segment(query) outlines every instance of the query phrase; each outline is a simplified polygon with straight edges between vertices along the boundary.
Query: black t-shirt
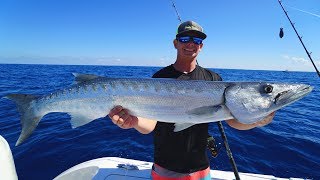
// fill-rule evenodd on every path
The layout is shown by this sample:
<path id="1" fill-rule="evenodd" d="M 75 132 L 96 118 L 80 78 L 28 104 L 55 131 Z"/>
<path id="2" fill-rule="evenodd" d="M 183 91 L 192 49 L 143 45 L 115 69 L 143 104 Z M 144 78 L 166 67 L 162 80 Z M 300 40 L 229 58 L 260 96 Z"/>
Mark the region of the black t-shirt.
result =
<path id="1" fill-rule="evenodd" d="M 174 127 L 174 123 L 157 122 L 156 126 L 154 130 L 154 163 L 159 165 L 164 168 L 177 172 L 184 173 L 190 173 L 205 169 L 209 166 L 209 161 L 207 156 L 206 151 L 208 132 L 208 123 L 194 125 L 184 130 L 177 132 L 173 131 Z M 160 70 L 153 75 L 153 78 L 172 78 L 186 80 L 197 80 L 220 81 L 222 80 L 219 75 L 207 69 L 198 66 L 191 72 L 186 74 L 178 71 L 171 65 Z"/>

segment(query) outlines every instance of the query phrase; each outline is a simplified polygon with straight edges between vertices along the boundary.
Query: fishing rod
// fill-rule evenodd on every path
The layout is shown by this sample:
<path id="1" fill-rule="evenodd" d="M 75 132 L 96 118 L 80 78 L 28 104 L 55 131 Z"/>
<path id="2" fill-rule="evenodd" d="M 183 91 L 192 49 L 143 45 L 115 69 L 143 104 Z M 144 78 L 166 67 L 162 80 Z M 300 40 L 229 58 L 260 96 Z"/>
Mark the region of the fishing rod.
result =
<path id="1" fill-rule="evenodd" d="M 221 121 L 219 121 L 217 122 L 220 132 L 221 136 L 224 141 L 224 143 L 227 153 L 230 162 L 234 171 L 234 174 L 236 178 L 236 180 L 240 180 L 240 178 L 236 164 L 231 151 L 228 143 L 227 137 L 225 133 L 224 128 Z"/>
<path id="2" fill-rule="evenodd" d="M 278 0 L 279 3 L 281 7 L 289 21 L 294 30 L 302 45 L 310 60 L 312 62 L 313 66 L 315 69 L 319 77 L 320 77 L 320 73 L 311 57 L 311 51 L 309 54 L 309 52 L 305 46 L 300 35 L 298 33 L 294 25 L 289 17 L 287 12 L 284 8 L 281 2 L 281 0 Z"/>
<path id="3" fill-rule="evenodd" d="M 182 20 L 179 14 L 177 9 L 173 0 L 171 0 L 172 5 L 176 13 L 178 19 L 181 24 L 182 22 Z M 196 60 L 197 65 L 198 63 L 198 61 Z"/>
<path id="4" fill-rule="evenodd" d="M 171 0 L 173 8 L 174 8 L 177 16 L 180 23 L 182 23 L 182 21 L 175 5 L 175 4 L 173 0 Z"/>
<path id="5" fill-rule="evenodd" d="M 221 122 L 222 121 L 217 122 L 217 123 L 221 136 L 224 141 L 224 143 L 230 163 L 231 163 L 232 167 L 236 180 L 240 180 L 240 178 L 238 170 L 234 159 L 228 143 L 227 137 L 225 133 L 224 128 Z M 177 9 L 173 0 L 171 0 L 173 8 L 174 8 L 177 16 L 180 23 L 182 23 L 182 21 L 179 14 Z M 199 65 L 198 61 L 196 59 L 196 63 Z M 216 151 L 215 153 L 217 153 Z"/>

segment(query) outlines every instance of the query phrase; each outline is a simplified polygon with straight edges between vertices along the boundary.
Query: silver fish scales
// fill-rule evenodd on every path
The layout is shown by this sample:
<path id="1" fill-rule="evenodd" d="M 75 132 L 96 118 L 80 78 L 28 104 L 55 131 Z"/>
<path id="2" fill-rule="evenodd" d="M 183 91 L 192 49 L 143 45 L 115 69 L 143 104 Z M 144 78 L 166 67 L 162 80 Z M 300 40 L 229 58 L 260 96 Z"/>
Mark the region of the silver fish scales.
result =
<path id="1" fill-rule="evenodd" d="M 5 96 L 16 102 L 21 118 L 22 131 L 16 145 L 20 144 L 29 137 L 43 116 L 52 112 L 57 112 L 68 113 L 71 117 L 71 125 L 74 128 L 84 125 L 98 118 L 105 117 L 114 106 L 120 105 L 130 110 L 133 115 L 163 122 L 175 123 L 175 127 L 174 131 L 179 131 L 189 127 L 195 124 L 219 121 L 230 119 L 236 119 L 240 122 L 246 124 L 254 123 L 262 119 L 272 112 L 302 98 L 312 91 L 312 87 L 308 85 L 302 84 L 263 82 L 224 82 L 165 79 L 114 78 L 109 78 L 92 75 L 78 74 L 74 74 L 76 83 L 72 86 L 53 93 L 48 95 L 40 96 L 20 94 L 12 94 Z"/>

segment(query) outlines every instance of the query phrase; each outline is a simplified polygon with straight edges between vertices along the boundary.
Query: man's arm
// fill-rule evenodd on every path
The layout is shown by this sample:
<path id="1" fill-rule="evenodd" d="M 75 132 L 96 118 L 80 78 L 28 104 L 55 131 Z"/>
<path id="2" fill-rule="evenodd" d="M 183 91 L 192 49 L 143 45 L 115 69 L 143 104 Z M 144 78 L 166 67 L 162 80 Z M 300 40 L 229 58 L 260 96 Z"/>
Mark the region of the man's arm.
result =
<path id="1" fill-rule="evenodd" d="M 275 114 L 275 112 L 272 113 L 262 120 L 252 124 L 243 124 L 238 121 L 234 119 L 228 120 L 226 120 L 227 124 L 232 127 L 239 130 L 247 130 L 257 127 L 261 127 L 266 125 L 272 122 L 273 118 Z"/>
<path id="2" fill-rule="evenodd" d="M 153 131 L 156 125 L 157 121 L 140 117 L 137 117 L 130 114 L 128 110 L 120 106 L 116 106 L 116 107 L 112 109 L 108 115 L 114 124 L 115 124 L 121 128 L 124 129 L 134 128 L 139 132 L 143 134 L 147 134 Z"/>

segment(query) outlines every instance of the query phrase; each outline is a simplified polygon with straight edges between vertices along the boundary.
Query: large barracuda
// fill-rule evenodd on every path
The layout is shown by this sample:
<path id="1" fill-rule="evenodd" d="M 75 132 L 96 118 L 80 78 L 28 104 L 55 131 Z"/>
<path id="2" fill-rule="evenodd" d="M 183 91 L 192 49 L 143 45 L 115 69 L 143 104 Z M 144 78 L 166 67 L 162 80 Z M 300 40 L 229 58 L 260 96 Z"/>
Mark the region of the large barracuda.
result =
<path id="1" fill-rule="evenodd" d="M 162 79 L 109 78 L 91 75 L 78 74 L 74 74 L 77 83 L 70 87 L 47 95 L 41 96 L 18 94 L 12 94 L 5 97 L 15 101 L 21 116 L 22 131 L 16 145 L 21 144 L 34 130 L 43 116 L 52 112 L 61 112 L 68 113 L 71 117 L 71 124 L 73 128 L 81 126 L 90 122 L 98 118 L 105 117 L 114 106 L 121 105 L 130 110 L 132 114 L 137 116 L 156 120 L 157 121 L 175 123 L 175 131 L 179 131 L 198 123 L 204 123 L 232 119 L 236 119 L 242 123 L 248 124 L 256 122 L 262 119 L 272 112 L 281 108 L 303 97 L 313 90 L 309 85 L 301 84 L 254 82 L 222 82 L 186 80 Z"/>

